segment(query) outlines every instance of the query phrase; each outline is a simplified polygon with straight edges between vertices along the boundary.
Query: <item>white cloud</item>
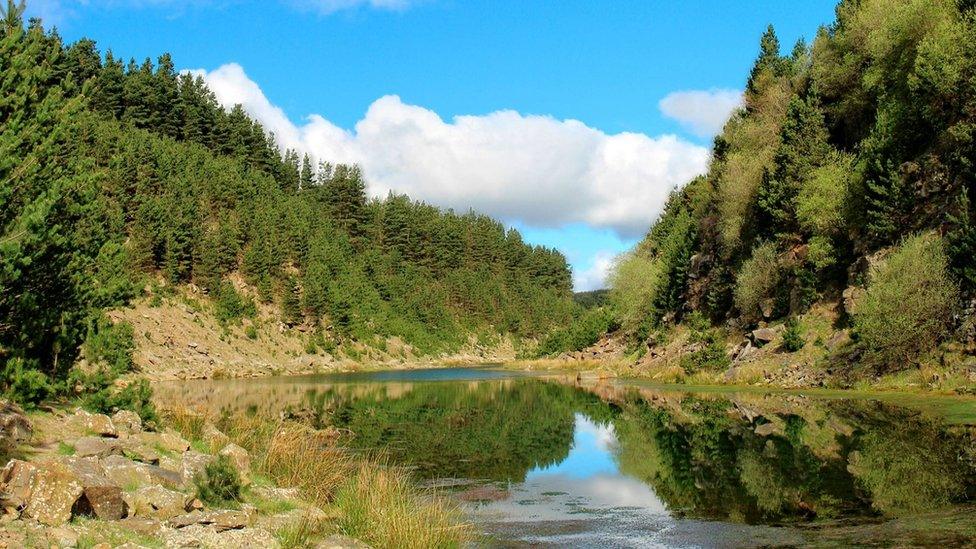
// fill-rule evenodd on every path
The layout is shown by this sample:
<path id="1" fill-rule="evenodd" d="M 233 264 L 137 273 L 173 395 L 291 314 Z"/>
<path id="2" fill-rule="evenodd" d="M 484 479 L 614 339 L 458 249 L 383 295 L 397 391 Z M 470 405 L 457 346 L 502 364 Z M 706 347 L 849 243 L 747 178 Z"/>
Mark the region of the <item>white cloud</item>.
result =
<path id="1" fill-rule="evenodd" d="M 593 255 L 591 267 L 581 270 L 574 269 L 573 280 L 573 286 L 575 291 L 588 291 L 607 288 L 607 279 L 613 267 L 615 259 L 615 255 L 611 252 L 607 251 L 601 251 Z"/>
<path id="2" fill-rule="evenodd" d="M 437 205 L 463 211 L 471 208 L 508 221 L 518 221 L 535 227 L 558 227 L 570 223 L 584 223 L 597 228 L 611 228 L 624 237 L 639 236 L 659 213 L 671 189 L 706 171 L 709 150 L 671 135 L 652 137 L 637 133 L 608 134 L 575 120 L 558 120 L 549 116 L 525 115 L 509 110 L 474 116 L 458 116 L 446 122 L 430 109 L 405 103 L 395 94 L 378 98 L 351 132 L 338 127 L 320 115 L 310 115 L 302 125 L 294 125 L 279 107 L 273 105 L 238 64 L 227 64 L 211 72 L 199 71 L 224 107 L 241 103 L 248 112 L 274 132 L 280 144 L 328 161 L 361 164 L 373 195 L 384 196 L 390 189 Z"/>
<path id="3" fill-rule="evenodd" d="M 731 114 L 742 105 L 743 97 L 741 90 L 715 89 L 710 91 L 696 90 L 672 92 L 659 102 L 659 107 L 664 115 L 676 120 L 691 132 L 700 137 L 711 137 L 719 133 Z"/>

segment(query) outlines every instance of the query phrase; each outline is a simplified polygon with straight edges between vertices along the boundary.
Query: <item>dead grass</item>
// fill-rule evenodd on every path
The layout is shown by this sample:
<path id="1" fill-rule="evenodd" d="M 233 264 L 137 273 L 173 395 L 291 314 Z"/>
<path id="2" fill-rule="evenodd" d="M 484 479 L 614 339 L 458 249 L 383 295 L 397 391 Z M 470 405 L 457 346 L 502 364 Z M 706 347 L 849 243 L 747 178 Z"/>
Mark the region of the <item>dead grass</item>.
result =
<path id="1" fill-rule="evenodd" d="M 378 548 L 458 547 L 474 539 L 474 533 L 455 504 L 442 496 L 418 489 L 408 472 L 401 468 L 387 466 L 337 446 L 338 432 L 314 429 L 301 423 L 243 415 L 215 418 L 194 409 L 175 407 L 162 410 L 165 423 L 192 440 L 199 440 L 206 422 L 211 421 L 233 441 L 251 452 L 254 472 L 279 486 L 297 488 L 303 499 L 320 507 L 337 509 L 339 518 L 337 526 L 343 533 L 361 539 Z M 298 524 L 278 532 L 279 540 L 287 546 L 297 547 L 329 529 L 326 524 Z"/>

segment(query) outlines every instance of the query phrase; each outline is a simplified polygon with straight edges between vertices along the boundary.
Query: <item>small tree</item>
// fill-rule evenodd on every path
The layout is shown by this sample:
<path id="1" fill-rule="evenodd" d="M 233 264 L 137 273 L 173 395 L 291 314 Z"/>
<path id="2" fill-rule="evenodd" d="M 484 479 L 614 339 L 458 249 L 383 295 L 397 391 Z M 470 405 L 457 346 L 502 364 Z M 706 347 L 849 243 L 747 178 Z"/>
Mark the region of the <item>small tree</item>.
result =
<path id="1" fill-rule="evenodd" d="M 869 284 L 863 300 L 854 310 L 854 323 L 857 335 L 869 356 L 882 370 L 893 370 L 914 362 L 923 353 L 933 348 L 948 331 L 953 311 L 957 305 L 959 289 L 948 273 L 948 261 L 941 236 L 926 234 L 907 238 L 885 262 L 871 270 Z"/>
<path id="2" fill-rule="evenodd" d="M 804 347 L 805 343 L 799 323 L 795 317 L 791 317 L 786 321 L 782 341 L 782 349 L 788 352 L 795 352 L 800 350 Z"/>

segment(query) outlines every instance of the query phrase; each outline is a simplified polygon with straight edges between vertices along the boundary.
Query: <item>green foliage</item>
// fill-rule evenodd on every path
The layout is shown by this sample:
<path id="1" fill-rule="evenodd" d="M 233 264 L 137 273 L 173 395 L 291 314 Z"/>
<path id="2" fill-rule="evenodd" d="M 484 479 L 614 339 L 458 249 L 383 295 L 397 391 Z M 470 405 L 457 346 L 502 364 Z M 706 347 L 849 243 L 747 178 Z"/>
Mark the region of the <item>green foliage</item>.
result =
<path id="1" fill-rule="evenodd" d="M 782 349 L 788 352 L 795 352 L 801 350 L 805 344 L 805 340 L 803 336 L 799 321 L 795 317 L 791 317 L 784 323 L 785 329 L 782 338 Z"/>
<path id="2" fill-rule="evenodd" d="M 942 239 L 934 233 L 908 237 L 884 262 L 872 269 L 866 293 L 861 303 L 857 304 L 854 314 L 854 324 L 858 338 L 872 360 L 876 362 L 879 369 L 892 370 L 908 366 L 947 335 L 953 312 L 958 307 L 959 289 L 948 273 L 948 262 Z"/>
<path id="3" fill-rule="evenodd" d="M 752 257 L 743 264 L 737 276 L 734 293 L 735 305 L 744 316 L 752 319 L 760 317 L 765 300 L 773 299 L 776 292 L 780 287 L 782 275 L 776 248 L 773 243 L 764 243 L 754 249 Z"/>
<path id="4" fill-rule="evenodd" d="M 612 302 L 623 328 L 631 332 L 635 331 L 646 321 L 653 318 L 655 313 L 654 304 L 659 295 L 663 275 L 661 263 L 636 253 L 618 258 L 610 277 Z"/>
<path id="5" fill-rule="evenodd" d="M 101 314 L 90 322 L 88 333 L 83 345 L 83 353 L 86 360 L 92 365 L 99 367 L 105 366 L 112 374 L 116 376 L 129 372 L 132 367 L 132 353 L 135 349 L 132 325 L 126 322 L 113 323 L 107 316 Z"/>
<path id="6" fill-rule="evenodd" d="M 242 317 L 254 317 L 256 314 L 256 306 L 253 300 L 246 296 L 242 296 L 234 287 L 230 282 L 224 281 L 220 285 L 215 298 L 215 315 L 219 322 L 226 324 L 239 322 Z"/>
<path id="7" fill-rule="evenodd" d="M 690 341 L 694 347 L 693 351 L 682 354 L 679 365 L 689 374 L 701 371 L 718 372 L 726 369 L 731 365 L 731 360 L 726 353 L 724 337 L 720 329 L 712 328 L 708 319 L 696 312 L 688 316 L 686 323 L 690 331 Z"/>
<path id="8" fill-rule="evenodd" d="M 79 387 L 83 392 L 81 398 L 82 407 L 92 412 L 112 414 L 120 410 L 128 410 L 137 413 L 146 425 L 150 426 L 159 425 L 159 418 L 152 400 L 152 390 L 147 380 L 141 379 L 135 381 L 121 388 L 115 387 L 113 379 L 103 376 L 89 376 L 84 380 L 88 384 Z"/>
<path id="9" fill-rule="evenodd" d="M 581 309 L 567 326 L 558 328 L 546 335 L 535 350 L 535 356 L 539 357 L 556 355 L 565 352 L 578 351 L 596 343 L 605 334 L 612 331 L 618 327 L 611 312 L 603 308 L 596 309 Z"/>
<path id="10" fill-rule="evenodd" d="M 213 506 L 221 506 L 236 505 L 241 499 L 243 488 L 239 473 L 227 456 L 219 455 L 204 467 L 204 471 L 193 478 L 197 491 L 197 497 L 203 502 Z"/>
<path id="11" fill-rule="evenodd" d="M 23 358 L 15 358 L 6 361 L 3 366 L 1 386 L 2 390 L 2 395 L 26 408 L 31 408 L 51 396 L 56 390 L 49 377 L 37 369 L 26 364 Z"/>

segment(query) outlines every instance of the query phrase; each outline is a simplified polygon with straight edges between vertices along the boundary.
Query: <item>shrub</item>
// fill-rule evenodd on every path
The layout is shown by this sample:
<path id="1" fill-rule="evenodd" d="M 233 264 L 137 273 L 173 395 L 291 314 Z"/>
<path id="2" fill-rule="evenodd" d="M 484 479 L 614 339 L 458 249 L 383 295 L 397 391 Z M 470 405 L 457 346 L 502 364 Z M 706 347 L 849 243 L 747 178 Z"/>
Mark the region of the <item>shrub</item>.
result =
<path id="1" fill-rule="evenodd" d="M 693 312 L 685 321 L 690 330 L 690 342 L 700 345 L 697 350 L 682 355 L 679 364 L 689 375 L 699 371 L 720 371 L 726 369 L 732 363 L 726 353 L 721 331 L 710 327 L 708 319 L 698 312 Z"/>
<path id="2" fill-rule="evenodd" d="M 867 352 L 867 356 L 881 368 L 887 370 L 913 362 L 923 353 L 932 348 L 947 334 L 954 309 L 957 305 L 959 291 L 948 272 L 948 261 L 941 238 L 933 233 L 907 238 L 885 262 L 872 269 L 867 290 L 861 303 L 857 304 L 854 313 L 854 326 L 859 340 Z"/>
<path id="3" fill-rule="evenodd" d="M 56 389 L 48 377 L 22 358 L 12 358 L 5 363 L 2 370 L 3 375 L 0 381 L 0 390 L 4 396 L 24 407 L 29 409 L 46 399 L 54 393 Z"/>
<path id="4" fill-rule="evenodd" d="M 765 300 L 773 297 L 781 282 L 782 276 L 778 262 L 776 248 L 773 243 L 764 243 L 754 249 L 752 257 L 743 264 L 736 278 L 736 283 L 734 291 L 734 302 L 740 312 L 748 318 L 757 318 L 761 313 L 761 304 Z"/>
<path id="5" fill-rule="evenodd" d="M 606 309 L 590 309 L 581 311 L 568 326 L 556 329 L 548 334 L 539 345 L 535 352 L 535 356 L 540 357 L 554 355 L 562 352 L 577 351 L 596 343 L 601 336 L 616 328 L 612 315 Z"/>
<path id="6" fill-rule="evenodd" d="M 618 313 L 621 325 L 627 330 L 633 332 L 649 317 L 654 314 L 653 306 L 661 287 L 663 275 L 660 263 L 641 255 L 631 254 L 618 259 L 610 276 L 611 293 L 612 301 Z"/>
<path id="7" fill-rule="evenodd" d="M 800 327 L 799 323 L 795 317 L 792 317 L 785 322 L 785 330 L 782 339 L 782 349 L 788 352 L 794 352 L 798 351 L 804 347 L 805 343 Z"/>
<path id="8" fill-rule="evenodd" d="M 227 456 L 222 455 L 217 457 L 206 466 L 203 472 L 197 475 L 194 480 L 197 490 L 197 497 L 202 501 L 214 506 L 224 506 L 239 502 L 241 498 L 242 487 L 240 475 Z"/>
<path id="9" fill-rule="evenodd" d="M 253 340 L 257 339 L 258 335 L 257 331 L 254 325 L 249 325 L 244 329 L 245 336 L 249 339 Z"/>
<path id="10" fill-rule="evenodd" d="M 236 322 L 243 317 L 252 317 L 256 315 L 256 306 L 253 300 L 247 297 L 240 295 L 230 282 L 224 281 L 221 284 L 217 292 L 215 303 L 215 315 L 222 324 Z"/>
<path id="11" fill-rule="evenodd" d="M 132 370 L 132 354 L 135 348 L 132 325 L 127 322 L 113 323 L 105 314 L 100 314 L 90 322 L 86 338 L 83 344 L 83 355 L 89 363 L 96 366 L 106 366 L 113 375 L 117 376 Z"/>
<path id="12" fill-rule="evenodd" d="M 77 375 L 74 377 L 79 389 L 86 393 L 81 400 L 82 407 L 92 412 L 111 414 L 120 410 L 128 410 L 137 413 L 147 426 L 158 425 L 159 418 L 152 400 L 152 391 L 148 381 L 144 379 L 140 379 L 120 389 L 114 386 L 115 378 L 106 376 L 102 373 L 82 377 Z"/>

